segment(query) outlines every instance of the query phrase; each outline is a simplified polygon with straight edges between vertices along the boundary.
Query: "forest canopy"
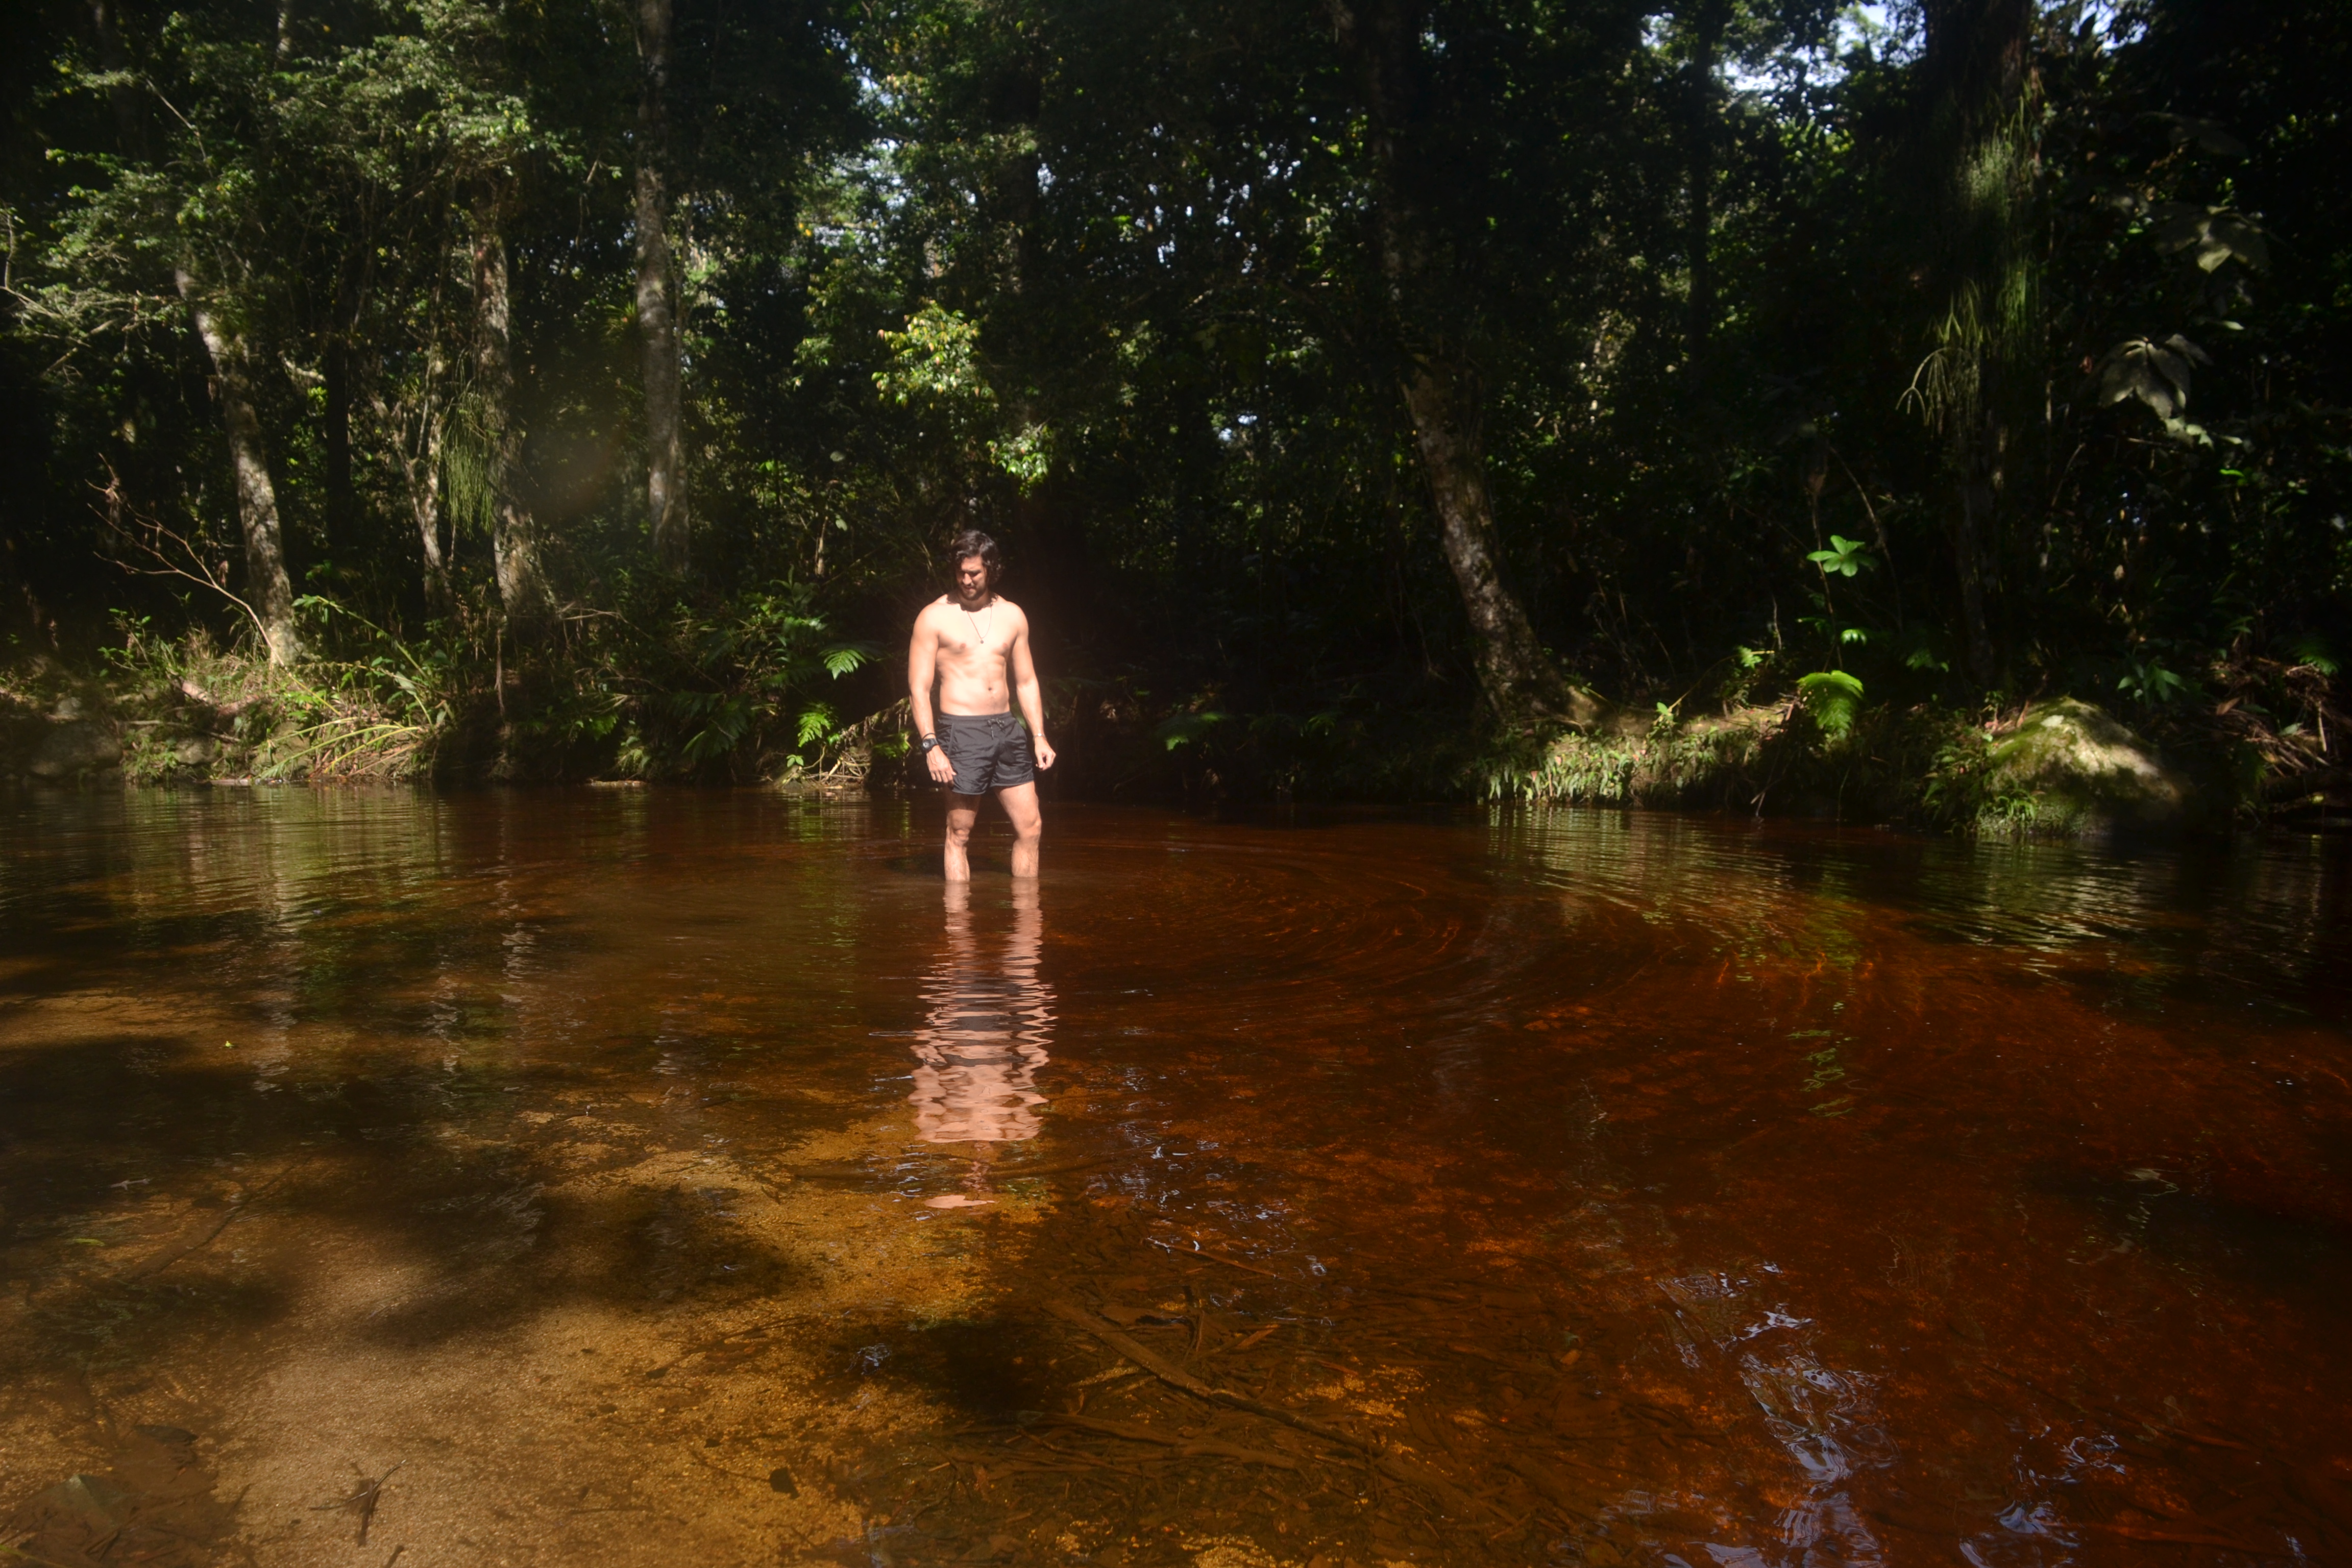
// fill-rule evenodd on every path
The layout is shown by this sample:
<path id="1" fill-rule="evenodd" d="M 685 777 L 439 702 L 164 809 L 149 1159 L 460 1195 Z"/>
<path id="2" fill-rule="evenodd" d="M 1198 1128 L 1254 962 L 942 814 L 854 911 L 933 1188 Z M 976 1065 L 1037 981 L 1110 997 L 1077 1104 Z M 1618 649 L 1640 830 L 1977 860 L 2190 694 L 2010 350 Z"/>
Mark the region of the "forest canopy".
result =
<path id="1" fill-rule="evenodd" d="M 2352 184 L 2345 171 L 2352 11 L 2333 0 L 1935 0 L 1859 8 L 1817 0 L 31 0 L 10 23 L 0 215 L 6 226 L 0 631 L 18 670 L 95 667 L 221 710 L 232 665 L 271 693 L 296 761 L 520 777 L 776 778 L 894 753 L 897 647 L 960 528 L 993 532 L 1033 621 L 1074 788 L 1438 795 L 1512 780 L 1609 793 L 1547 750 L 1561 737 L 1673 748 L 1703 714 L 1777 713 L 1819 752 L 1859 732 L 1962 773 L 1953 740 L 2035 702 L 2076 698 L 2236 771 L 2248 800 L 2341 780 L 2330 728 L 2352 630 Z"/>

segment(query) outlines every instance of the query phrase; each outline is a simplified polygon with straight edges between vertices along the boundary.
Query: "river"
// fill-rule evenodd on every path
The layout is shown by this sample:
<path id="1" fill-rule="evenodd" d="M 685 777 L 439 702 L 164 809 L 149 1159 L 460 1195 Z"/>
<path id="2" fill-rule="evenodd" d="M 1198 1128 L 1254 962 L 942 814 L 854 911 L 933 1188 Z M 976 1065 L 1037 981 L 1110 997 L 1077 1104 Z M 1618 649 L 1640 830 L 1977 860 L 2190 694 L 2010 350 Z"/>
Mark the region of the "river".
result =
<path id="1" fill-rule="evenodd" d="M 1197 1563 L 1209 1568 L 1517 1562 L 1726 1568 L 2352 1560 L 2352 845 L 2288 835 L 2125 853 L 1665 815 L 1444 810 L 1207 819 L 1145 809 L 1053 806 L 1041 882 L 1015 889 L 996 821 L 968 897 L 936 876 L 937 808 L 659 789 L 429 794 L 215 789 L 0 798 L 0 1504 L 33 1559 L 201 1564 Z"/>

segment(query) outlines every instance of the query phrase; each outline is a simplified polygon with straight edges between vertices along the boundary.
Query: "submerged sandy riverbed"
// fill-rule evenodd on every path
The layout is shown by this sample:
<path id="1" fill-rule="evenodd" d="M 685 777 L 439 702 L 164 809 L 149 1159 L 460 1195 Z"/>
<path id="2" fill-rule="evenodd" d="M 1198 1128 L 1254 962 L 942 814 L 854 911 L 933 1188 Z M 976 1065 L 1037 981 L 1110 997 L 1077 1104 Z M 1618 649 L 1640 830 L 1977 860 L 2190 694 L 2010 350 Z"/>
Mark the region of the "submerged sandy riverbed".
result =
<path id="1" fill-rule="evenodd" d="M 287 1563 L 1171 1563 L 2140 1561 L 2147 1549 L 2310 1556 L 2352 1551 L 2347 1295 L 2346 861 L 2285 842 L 2147 859 L 1600 814 L 1219 826 L 1151 813 L 1064 809 L 1036 896 L 1016 898 L 998 862 L 961 903 L 928 873 L 927 822 L 896 807 L 805 807 L 759 795 L 25 797 L 10 805 L 0 909 L 0 1182 L 7 1290 L 0 1325 L 0 1498 L 20 1549 L 44 1561 Z"/>

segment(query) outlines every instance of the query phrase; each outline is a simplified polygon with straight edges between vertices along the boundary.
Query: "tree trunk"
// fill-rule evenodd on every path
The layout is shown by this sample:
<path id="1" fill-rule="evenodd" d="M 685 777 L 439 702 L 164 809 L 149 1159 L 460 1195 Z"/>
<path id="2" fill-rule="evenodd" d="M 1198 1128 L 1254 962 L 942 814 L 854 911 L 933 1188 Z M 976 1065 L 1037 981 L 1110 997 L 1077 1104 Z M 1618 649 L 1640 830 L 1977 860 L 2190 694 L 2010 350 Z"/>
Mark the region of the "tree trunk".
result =
<path id="1" fill-rule="evenodd" d="M 1917 184 L 1927 207 L 1922 235 L 1935 263 L 1944 312 L 1937 352 L 1953 356 L 1952 393 L 1933 412 L 1943 426 L 1954 497 L 1948 511 L 1969 675 L 1989 688 L 2000 677 L 2001 649 L 1992 628 L 2002 589 L 2003 535 L 2017 496 L 2033 497 L 2039 490 L 2020 394 L 2040 384 L 2047 344 L 2040 289 L 2038 149 L 2033 143 L 2032 42 L 2038 9 L 2032 0 L 1927 0 L 1921 8 L 1925 27 Z"/>
<path id="2" fill-rule="evenodd" d="M 537 629 L 551 619 L 555 606 L 544 574 L 535 518 L 521 495 L 520 432 L 511 414 L 513 384 L 510 342 L 510 288 L 508 255 L 497 213 L 486 205 L 478 211 L 474 253 L 476 321 L 476 391 L 479 400 L 494 510 L 492 524 L 494 574 L 508 620 L 520 631 Z"/>
<path id="3" fill-rule="evenodd" d="M 1689 103 L 1689 286 L 1686 353 L 1694 379 L 1704 377 L 1715 311 L 1715 279 L 1711 262 L 1712 201 L 1717 107 L 1715 71 L 1721 37 L 1727 23 L 1728 8 L 1721 0 L 1707 0 L 1700 8 L 1693 47 Z"/>
<path id="4" fill-rule="evenodd" d="M 446 612 L 453 606 L 454 599 L 443 537 L 443 508 L 441 499 L 441 452 L 445 422 L 439 413 L 428 405 L 421 416 L 417 455 L 413 460 L 404 454 L 404 466 L 408 471 L 412 511 L 419 534 L 424 584 L 428 605 L 436 611 Z"/>
<path id="5" fill-rule="evenodd" d="M 1473 631 L 1482 688 L 1506 725 L 1550 719 L 1586 723 L 1598 715 L 1594 700 L 1570 687 L 1544 651 L 1523 606 L 1501 579 L 1481 435 L 1483 410 L 1475 374 L 1463 354 L 1432 337 L 1418 325 L 1423 303 L 1454 281 L 1432 275 L 1424 217 L 1414 196 L 1415 178 L 1431 173 L 1412 168 L 1414 128 L 1425 113 L 1422 35 L 1428 10 L 1425 0 L 1328 0 L 1336 35 L 1355 63 L 1367 106 L 1374 180 L 1371 224 L 1390 311 L 1389 329 L 1407 366 L 1401 388 L 1441 527 L 1443 542 Z"/>
<path id="6" fill-rule="evenodd" d="M 324 363 L 325 400 L 323 440 L 326 496 L 325 521 L 330 551 L 358 548 L 351 432 L 352 402 L 349 347 L 340 332 L 325 345 Z"/>
<path id="7" fill-rule="evenodd" d="M 325 400 L 323 430 L 326 532 L 331 552 L 357 552 L 360 548 L 359 508 L 353 481 L 352 422 L 353 413 L 354 338 L 362 300 L 357 258 L 347 252 L 337 264 L 332 321 L 322 342 Z"/>
<path id="8" fill-rule="evenodd" d="M 1466 370 L 1424 359 L 1415 365 L 1402 387 L 1440 524 L 1444 552 L 1462 595 L 1475 639 L 1481 684 L 1498 714 L 1506 718 L 1547 717 L 1587 723 L 1598 715 L 1593 699 L 1570 688 L 1547 657 L 1522 605 L 1499 579 L 1490 499 L 1485 473 L 1478 389 Z"/>
<path id="9" fill-rule="evenodd" d="M 275 489 L 262 447 L 260 420 L 251 394 L 245 343 L 204 299 L 187 265 L 174 266 L 174 284 L 208 356 L 230 455 L 241 531 L 246 550 L 248 606 L 259 623 L 272 665 L 286 665 L 300 657 Z M 140 161 L 147 156 L 147 126 L 113 5 L 107 0 L 92 0 L 91 16 L 101 63 L 110 76 L 109 92 L 124 158 Z"/>
<path id="10" fill-rule="evenodd" d="M 650 532 L 656 561 L 667 571 L 684 572 L 688 559 L 688 521 L 682 435 L 681 353 L 668 233 L 667 92 L 671 61 L 672 0 L 639 0 L 637 38 L 641 65 L 635 189 L 635 307 L 641 337 L 647 442 L 647 499 Z"/>
<path id="11" fill-rule="evenodd" d="M 436 613 L 446 613 L 454 604 L 444 542 L 441 468 L 446 416 L 435 400 L 432 388 L 440 383 L 443 363 L 436 353 L 428 363 L 412 443 L 407 415 L 378 395 L 371 402 L 378 425 L 393 444 L 402 472 L 420 544 L 424 588 L 428 606 Z"/>
<path id="12" fill-rule="evenodd" d="M 1990 448 L 1997 438 L 1990 416 L 1956 421 L 1952 456 L 1958 473 L 1957 503 L 1951 510 L 1951 540 L 1960 599 L 1969 676 L 1980 686 L 1990 687 L 1998 677 L 1997 658 L 1990 626 L 1985 580 L 1985 556 L 1997 522 L 1998 493 Z"/>
<path id="13" fill-rule="evenodd" d="M 299 658 L 301 650 L 294 621 L 290 582 L 285 563 L 277 498 L 262 447 L 260 421 L 251 395 L 244 342 L 205 300 L 190 271 L 184 266 L 174 268 L 175 284 L 210 359 L 230 455 L 247 562 L 247 588 L 251 609 L 261 626 L 271 664 L 283 666 Z"/>
<path id="14" fill-rule="evenodd" d="M 108 97 L 117 121 L 121 153 L 126 159 L 143 160 L 148 153 L 144 109 L 122 39 L 114 5 L 108 0 L 91 0 L 92 21 L 101 65 L 109 78 Z"/>

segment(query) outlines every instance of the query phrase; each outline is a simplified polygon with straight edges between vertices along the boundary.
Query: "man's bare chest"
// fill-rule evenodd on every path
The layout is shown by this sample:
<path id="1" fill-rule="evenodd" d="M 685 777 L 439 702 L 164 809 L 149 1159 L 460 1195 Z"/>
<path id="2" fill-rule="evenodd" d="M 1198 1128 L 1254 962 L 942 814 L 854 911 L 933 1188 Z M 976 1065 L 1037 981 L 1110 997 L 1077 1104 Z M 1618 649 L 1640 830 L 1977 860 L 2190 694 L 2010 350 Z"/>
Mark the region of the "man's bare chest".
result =
<path id="1" fill-rule="evenodd" d="M 941 617 L 938 629 L 939 656 L 941 661 L 967 670 L 994 669 L 1003 668 L 1013 639 L 1009 632 L 987 626 L 985 615 L 977 618 L 957 608 Z M 959 624 L 974 620 L 981 622 L 976 625 Z"/>

